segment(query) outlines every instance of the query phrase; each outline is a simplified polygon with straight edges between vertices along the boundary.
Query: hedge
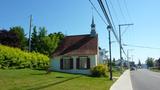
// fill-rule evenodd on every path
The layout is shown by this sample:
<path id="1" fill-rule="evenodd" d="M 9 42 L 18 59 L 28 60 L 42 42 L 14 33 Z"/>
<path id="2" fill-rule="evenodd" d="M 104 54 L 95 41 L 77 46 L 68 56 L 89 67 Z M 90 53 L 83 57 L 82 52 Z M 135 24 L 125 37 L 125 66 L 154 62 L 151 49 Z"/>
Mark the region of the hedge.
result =
<path id="1" fill-rule="evenodd" d="M 98 65 L 94 67 L 91 69 L 92 76 L 97 77 L 107 77 L 108 68 L 107 65 Z"/>
<path id="2" fill-rule="evenodd" d="M 9 68 L 16 68 L 16 69 L 20 68 L 24 68 L 39 69 L 44 69 L 48 66 L 49 62 L 49 60 L 48 56 L 38 53 L 34 52 L 26 52 L 21 50 L 17 48 L 7 47 L 9 46 L 0 45 L 0 68 L 4 68 L 2 69 Z"/>

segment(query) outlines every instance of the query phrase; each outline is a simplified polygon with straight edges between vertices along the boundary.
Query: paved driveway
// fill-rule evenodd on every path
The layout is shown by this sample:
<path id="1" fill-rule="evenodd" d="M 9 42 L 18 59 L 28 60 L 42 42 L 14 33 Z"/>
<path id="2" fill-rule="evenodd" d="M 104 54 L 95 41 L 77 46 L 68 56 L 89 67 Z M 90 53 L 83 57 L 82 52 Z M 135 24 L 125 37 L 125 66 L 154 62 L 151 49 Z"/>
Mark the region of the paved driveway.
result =
<path id="1" fill-rule="evenodd" d="M 146 69 L 138 69 L 140 70 L 132 71 L 131 72 L 131 79 L 133 90 L 160 90 L 160 73 L 153 72 Z"/>

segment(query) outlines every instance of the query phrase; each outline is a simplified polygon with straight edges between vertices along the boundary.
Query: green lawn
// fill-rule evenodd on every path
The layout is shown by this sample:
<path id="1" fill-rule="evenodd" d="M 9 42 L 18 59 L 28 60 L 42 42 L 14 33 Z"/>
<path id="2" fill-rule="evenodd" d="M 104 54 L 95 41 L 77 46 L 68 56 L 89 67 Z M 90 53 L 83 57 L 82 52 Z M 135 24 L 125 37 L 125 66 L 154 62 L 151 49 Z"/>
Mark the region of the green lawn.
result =
<path id="1" fill-rule="evenodd" d="M 150 70 L 156 72 L 160 72 L 160 69 L 156 68 L 150 68 Z"/>
<path id="2" fill-rule="evenodd" d="M 68 73 L 53 72 L 50 74 L 44 74 L 47 72 L 43 71 L 33 70 L 28 69 L 10 70 L 4 70 L 0 69 L 0 90 L 109 90 L 110 86 L 115 82 L 109 80 L 108 78 L 101 78 L 91 77 L 83 75 L 67 74 Z M 119 76 L 120 74 L 114 72 L 115 77 L 116 76 Z"/>

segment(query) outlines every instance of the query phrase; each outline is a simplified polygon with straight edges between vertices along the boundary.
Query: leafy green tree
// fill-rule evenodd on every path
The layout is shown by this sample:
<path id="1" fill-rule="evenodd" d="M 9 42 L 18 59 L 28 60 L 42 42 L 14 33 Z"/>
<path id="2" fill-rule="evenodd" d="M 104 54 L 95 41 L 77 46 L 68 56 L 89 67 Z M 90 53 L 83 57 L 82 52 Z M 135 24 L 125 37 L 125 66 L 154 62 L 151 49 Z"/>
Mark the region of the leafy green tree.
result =
<path id="1" fill-rule="evenodd" d="M 60 42 L 64 37 L 64 36 L 61 32 L 55 33 L 51 33 L 48 35 L 47 36 L 47 31 L 45 27 L 40 27 L 38 31 L 38 33 L 36 27 L 35 28 L 34 26 L 33 31 L 31 39 L 32 41 L 31 40 L 32 44 L 31 45 L 32 51 L 39 52 L 49 56 L 51 56 L 52 52 L 54 52 Z"/>
<path id="2" fill-rule="evenodd" d="M 38 34 L 39 38 L 43 38 L 43 37 L 47 36 L 47 31 L 45 27 L 40 27 L 39 29 L 39 33 Z"/>
<path id="3" fill-rule="evenodd" d="M 9 46 L 14 47 L 20 47 L 19 39 L 16 33 L 10 32 L 9 32 L 6 30 L 0 30 L 0 44 Z"/>
<path id="4" fill-rule="evenodd" d="M 50 57 L 52 53 L 53 53 L 60 43 L 60 41 L 64 38 L 64 34 L 60 32 L 52 34 L 50 34 L 48 36 L 50 39 L 49 38 L 50 42 L 48 42 L 49 51 L 48 49 L 49 53 Z"/>
<path id="5" fill-rule="evenodd" d="M 157 67 L 160 71 L 160 58 L 156 60 L 155 61 L 155 67 Z"/>
<path id="6" fill-rule="evenodd" d="M 38 52 L 42 53 L 46 55 L 48 55 L 47 51 L 48 52 L 49 51 L 45 48 L 49 48 L 45 46 L 47 45 L 44 44 L 46 44 L 45 40 L 47 39 L 45 39 L 47 36 L 47 31 L 45 27 L 41 27 L 39 28 L 38 37 L 38 42 L 37 49 L 38 47 Z"/>
<path id="7" fill-rule="evenodd" d="M 57 33 L 50 34 L 47 36 L 43 37 L 43 40 L 42 40 L 44 48 L 43 47 L 42 53 L 46 54 L 50 56 L 51 56 L 51 55 L 55 50 L 58 46 L 60 42 L 64 37 L 65 36 L 61 33 L 59 32 Z M 42 49 L 42 48 L 41 47 L 41 49 Z"/>
<path id="8" fill-rule="evenodd" d="M 13 26 L 15 27 L 11 27 L 9 32 L 17 34 L 18 38 L 19 38 L 20 48 L 24 50 L 26 48 L 27 44 L 27 38 L 24 36 L 26 36 L 24 32 L 24 29 L 22 27 L 18 26 Z"/>
<path id="9" fill-rule="evenodd" d="M 149 67 L 153 67 L 154 65 L 154 58 L 148 57 L 146 61 L 146 65 Z"/>

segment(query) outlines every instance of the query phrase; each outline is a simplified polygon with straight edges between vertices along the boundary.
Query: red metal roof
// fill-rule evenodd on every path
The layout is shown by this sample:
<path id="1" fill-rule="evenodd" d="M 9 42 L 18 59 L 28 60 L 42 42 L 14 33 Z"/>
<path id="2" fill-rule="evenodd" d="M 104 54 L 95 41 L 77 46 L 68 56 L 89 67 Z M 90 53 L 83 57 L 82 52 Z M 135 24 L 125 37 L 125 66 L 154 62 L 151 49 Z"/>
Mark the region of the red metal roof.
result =
<path id="1" fill-rule="evenodd" d="M 53 56 L 58 56 L 63 55 L 67 56 L 78 55 L 93 55 L 97 54 L 98 46 L 98 35 L 94 37 L 91 37 L 90 34 L 86 34 L 88 35 L 81 35 L 67 36 L 63 39 L 59 46 L 55 51 L 53 54 Z"/>

